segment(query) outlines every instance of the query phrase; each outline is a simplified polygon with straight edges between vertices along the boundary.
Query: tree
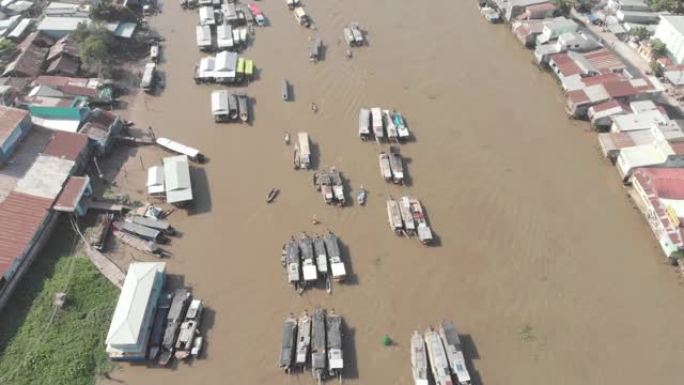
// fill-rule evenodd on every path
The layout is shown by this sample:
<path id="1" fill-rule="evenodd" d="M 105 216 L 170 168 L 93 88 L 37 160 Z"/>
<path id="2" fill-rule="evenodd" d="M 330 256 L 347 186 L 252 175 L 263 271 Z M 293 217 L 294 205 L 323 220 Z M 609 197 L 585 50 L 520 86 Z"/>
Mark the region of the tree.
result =
<path id="1" fill-rule="evenodd" d="M 649 30 L 644 27 L 639 27 L 631 29 L 630 32 L 631 35 L 634 36 L 640 41 L 646 40 L 650 38 L 651 34 Z"/>
<path id="2" fill-rule="evenodd" d="M 654 76 L 658 77 L 662 77 L 664 71 L 662 65 L 655 60 L 650 61 L 650 69 Z"/>
<path id="3" fill-rule="evenodd" d="M 677 14 L 681 14 L 684 10 L 684 5 L 682 0 L 649 0 L 651 8 L 655 11 L 668 11 Z"/>
<path id="4" fill-rule="evenodd" d="M 558 13 L 562 15 L 568 15 L 575 4 L 575 0 L 552 0 L 552 2 L 558 9 Z"/>
<path id="5" fill-rule="evenodd" d="M 651 53 L 653 58 L 656 59 L 658 58 L 667 56 L 667 48 L 665 44 L 661 40 L 657 39 L 652 39 L 651 42 L 651 49 L 652 47 Z"/>
<path id="6" fill-rule="evenodd" d="M 90 16 L 93 20 L 96 20 L 109 22 L 118 21 L 131 21 L 136 19 L 135 15 L 129 8 L 117 5 L 112 3 L 111 0 L 104 0 L 91 7 Z"/>

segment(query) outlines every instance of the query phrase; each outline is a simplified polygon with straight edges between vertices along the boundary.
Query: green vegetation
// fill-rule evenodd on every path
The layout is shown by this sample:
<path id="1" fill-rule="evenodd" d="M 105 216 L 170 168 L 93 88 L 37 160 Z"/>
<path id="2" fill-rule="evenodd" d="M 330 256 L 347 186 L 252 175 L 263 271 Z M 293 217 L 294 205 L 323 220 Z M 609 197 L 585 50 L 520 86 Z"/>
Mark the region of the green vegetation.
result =
<path id="1" fill-rule="evenodd" d="M 92 6 L 90 13 L 90 17 L 94 20 L 109 22 L 118 21 L 135 21 L 137 16 L 127 7 L 116 5 L 110 0 L 104 0 Z"/>
<path id="2" fill-rule="evenodd" d="M 667 48 L 665 44 L 661 40 L 657 39 L 652 39 L 651 42 L 652 51 L 651 52 L 654 59 L 667 56 Z"/>
<path id="3" fill-rule="evenodd" d="M 114 368 L 104 353 L 104 340 L 119 291 L 106 280 L 86 258 L 78 256 L 56 256 L 71 253 L 73 238 L 68 231 L 58 231 L 24 278 L 0 318 L 0 384 L 25 385 L 45 384 L 58 385 L 91 385 L 95 383 L 95 377 Z M 55 293 L 66 292 L 66 300 L 62 308 L 58 308 L 53 304 Z"/>
<path id="4" fill-rule="evenodd" d="M 86 68 L 98 74 L 98 76 L 104 76 L 110 73 L 112 69 L 112 54 L 116 48 L 113 35 L 102 25 L 95 23 L 88 25 L 83 23 L 78 25 L 77 29 L 74 31 L 73 36 L 79 44 L 79 49 L 80 59 Z"/>
<path id="5" fill-rule="evenodd" d="M 651 32 L 647 29 L 644 27 L 636 27 L 638 28 L 633 28 L 629 33 L 640 41 L 646 40 L 650 38 L 651 36 Z"/>
<path id="6" fill-rule="evenodd" d="M 522 341 L 526 342 L 530 342 L 534 340 L 535 339 L 532 326 L 530 324 L 526 324 L 523 328 L 519 330 L 519 335 Z"/>
<path id="7" fill-rule="evenodd" d="M 655 11 L 668 11 L 676 14 L 680 14 L 684 12 L 684 5 L 682 0 L 649 0 L 651 8 Z"/>
<path id="8" fill-rule="evenodd" d="M 662 77 L 664 73 L 664 71 L 663 67 L 660 63 L 655 60 L 651 60 L 651 62 L 649 63 L 652 74 L 657 77 Z"/>
<path id="9" fill-rule="evenodd" d="M 575 6 L 576 1 L 574 0 L 552 0 L 552 2 L 557 8 L 558 6 L 558 13 L 561 15 L 568 15 L 573 7 Z"/>

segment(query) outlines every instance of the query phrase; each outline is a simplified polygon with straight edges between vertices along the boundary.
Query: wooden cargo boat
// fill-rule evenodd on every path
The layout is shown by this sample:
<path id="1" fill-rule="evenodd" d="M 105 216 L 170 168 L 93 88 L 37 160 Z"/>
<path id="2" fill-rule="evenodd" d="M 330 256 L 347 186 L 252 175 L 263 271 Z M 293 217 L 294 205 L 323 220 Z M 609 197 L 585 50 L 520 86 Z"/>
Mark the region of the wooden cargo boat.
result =
<path id="1" fill-rule="evenodd" d="M 403 229 L 403 224 L 400 211 L 399 206 L 396 200 L 389 198 L 386 203 L 387 207 L 387 211 L 389 224 L 391 229 L 396 233 L 402 233 Z"/>
<path id="2" fill-rule="evenodd" d="M 297 338 L 295 360 L 294 364 L 296 368 L 304 368 L 308 360 L 308 356 L 311 342 L 311 319 L 306 311 L 304 311 L 297 321 Z"/>
<path id="3" fill-rule="evenodd" d="M 295 340 L 297 325 L 296 319 L 290 315 L 284 322 L 282 330 L 281 349 L 279 361 L 279 368 L 288 373 L 290 372 L 293 366 L 293 362 L 295 351 Z"/>
<path id="4" fill-rule="evenodd" d="M 429 385 L 428 376 L 428 364 L 425 343 L 421 334 L 417 331 L 415 331 L 411 339 L 411 356 L 412 372 L 415 385 Z"/>
<path id="5" fill-rule="evenodd" d="M 387 153 L 383 152 L 382 151 L 379 155 L 379 164 L 381 175 L 385 180 L 386 181 L 391 181 L 392 179 L 392 174 L 389 156 Z"/>
<path id="6" fill-rule="evenodd" d="M 439 333 L 445 348 L 447 358 L 453 375 L 456 376 L 459 385 L 471 385 L 471 378 L 466 365 L 462 345 L 457 330 L 452 321 L 445 320 L 441 322 L 439 329 Z"/>
<path id="7" fill-rule="evenodd" d="M 340 383 L 342 379 L 342 373 L 344 366 L 342 344 L 342 317 L 333 311 L 331 311 L 326 315 L 328 357 L 329 375 L 332 377 L 339 377 Z"/>

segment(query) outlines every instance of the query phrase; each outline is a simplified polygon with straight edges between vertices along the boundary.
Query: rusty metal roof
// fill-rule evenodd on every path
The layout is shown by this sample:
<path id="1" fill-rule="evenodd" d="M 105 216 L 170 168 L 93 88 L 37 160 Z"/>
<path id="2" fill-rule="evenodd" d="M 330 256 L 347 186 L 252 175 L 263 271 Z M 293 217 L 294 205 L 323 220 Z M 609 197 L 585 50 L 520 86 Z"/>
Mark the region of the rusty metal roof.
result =
<path id="1" fill-rule="evenodd" d="M 57 199 L 53 207 L 53 210 L 67 212 L 74 212 L 86 189 L 90 181 L 89 176 L 71 176 L 68 180 Z"/>
<path id="2" fill-rule="evenodd" d="M 39 230 L 49 214 L 49 210 L 52 204 L 52 199 L 43 198 L 15 192 L 11 192 L 5 200 L 0 203 L 0 274 L 5 274 L 12 264 L 15 259 L 22 256 L 33 240 L 37 231 Z"/>
<path id="3" fill-rule="evenodd" d="M 63 131 L 56 131 L 42 153 L 46 155 L 52 156 L 73 161 L 76 161 L 78 158 L 84 151 L 88 145 L 88 140 L 87 136 L 82 134 Z"/>
<path id="4" fill-rule="evenodd" d="M 28 111 L 20 109 L 9 107 L 4 106 L 0 106 L 0 145 L 4 143 L 5 141 L 18 125 L 25 119 L 28 114 Z"/>

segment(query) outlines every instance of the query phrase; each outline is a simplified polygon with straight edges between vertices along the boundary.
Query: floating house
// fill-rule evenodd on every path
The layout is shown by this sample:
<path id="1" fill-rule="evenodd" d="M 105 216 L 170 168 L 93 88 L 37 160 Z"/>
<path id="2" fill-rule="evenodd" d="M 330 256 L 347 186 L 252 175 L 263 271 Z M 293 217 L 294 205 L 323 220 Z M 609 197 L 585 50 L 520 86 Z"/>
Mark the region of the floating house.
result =
<path id="1" fill-rule="evenodd" d="M 165 270 L 166 264 L 162 262 L 138 262 L 130 264 L 112 319 L 106 339 L 106 352 L 111 359 L 122 360 L 144 360 L 147 353 L 148 338 L 150 333 L 154 314 L 165 280 Z"/>
<path id="2" fill-rule="evenodd" d="M 193 198 L 188 158 L 186 155 L 179 155 L 177 156 L 163 158 L 165 189 L 167 203 L 178 205 L 189 203 Z"/>

